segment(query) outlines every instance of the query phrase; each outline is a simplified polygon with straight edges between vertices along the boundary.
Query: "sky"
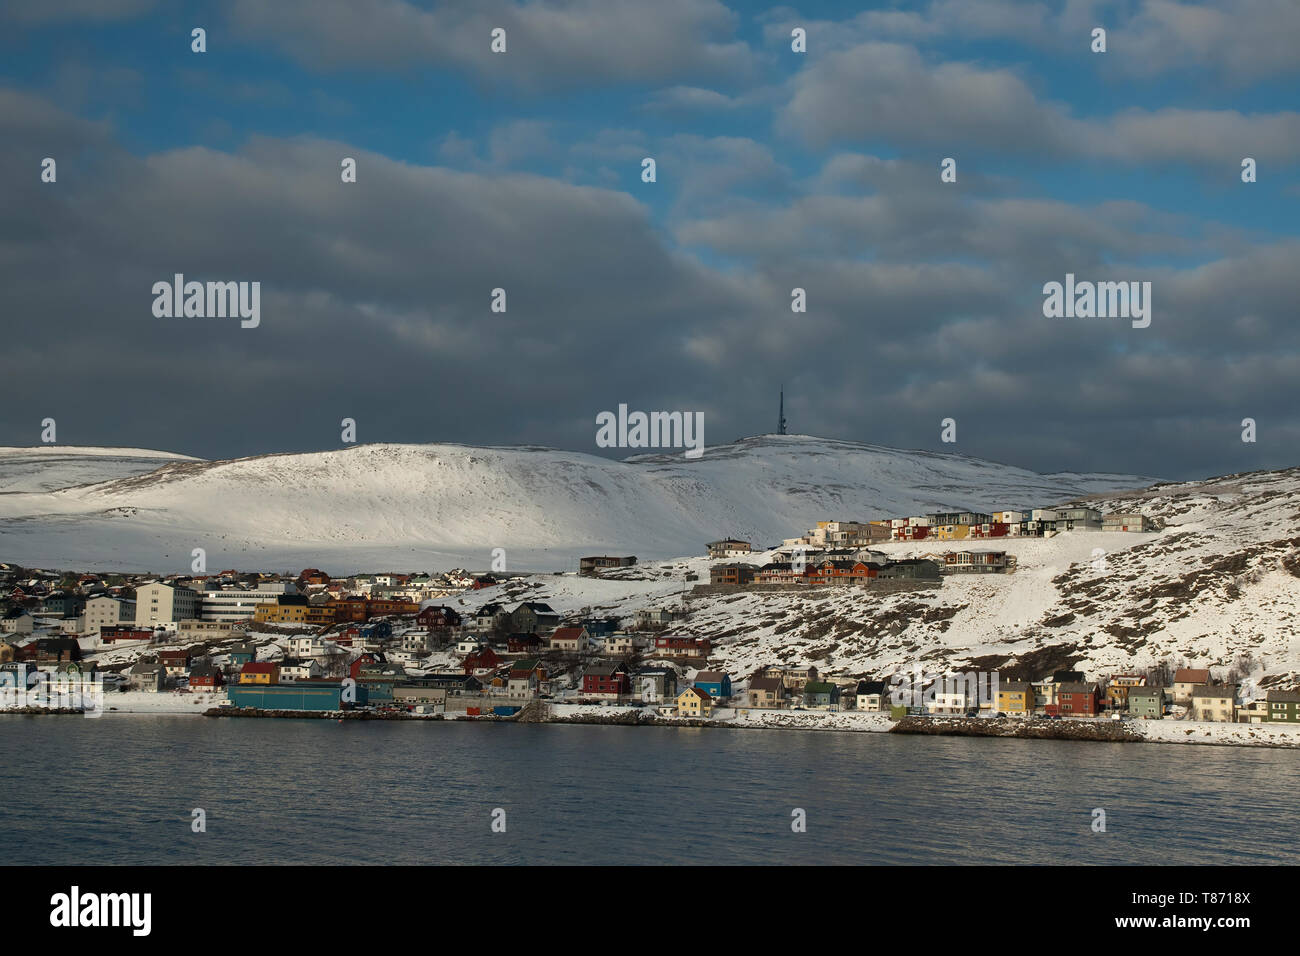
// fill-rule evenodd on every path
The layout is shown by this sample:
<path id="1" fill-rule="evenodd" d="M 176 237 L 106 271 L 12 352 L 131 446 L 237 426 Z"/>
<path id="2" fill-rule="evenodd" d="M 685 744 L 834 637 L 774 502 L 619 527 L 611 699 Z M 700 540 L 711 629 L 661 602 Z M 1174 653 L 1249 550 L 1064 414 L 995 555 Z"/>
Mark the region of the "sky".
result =
<path id="1" fill-rule="evenodd" d="M 145 447 L 212 458 L 345 447 L 342 420 L 353 419 L 357 441 L 541 445 L 621 457 L 638 450 L 597 446 L 597 414 L 627 409 L 701 413 L 708 446 L 775 430 L 781 388 L 790 432 L 965 454 L 1045 471 L 1101 471 L 1184 479 L 1300 464 L 1300 307 L 1299 3 L 1289 0 L 1104 0 L 758 4 L 695 0 L 484 0 L 439 4 L 393 0 L 164 3 L 141 0 L 0 2 L 0 445 L 37 445 L 50 418 L 60 444 Z M 187 281 L 260 282 L 258 326 L 225 316 L 156 316 L 154 285 L 181 273 Z M 1076 280 L 1150 283 L 1150 319 L 1045 316 L 1045 284 Z M 356 161 L 356 182 L 343 182 L 343 159 Z M 804 289 L 806 312 L 792 311 L 793 289 Z M 1255 182 L 1243 182 L 1243 159 L 1255 160 Z M 505 312 L 493 311 L 493 289 L 505 289 Z"/>

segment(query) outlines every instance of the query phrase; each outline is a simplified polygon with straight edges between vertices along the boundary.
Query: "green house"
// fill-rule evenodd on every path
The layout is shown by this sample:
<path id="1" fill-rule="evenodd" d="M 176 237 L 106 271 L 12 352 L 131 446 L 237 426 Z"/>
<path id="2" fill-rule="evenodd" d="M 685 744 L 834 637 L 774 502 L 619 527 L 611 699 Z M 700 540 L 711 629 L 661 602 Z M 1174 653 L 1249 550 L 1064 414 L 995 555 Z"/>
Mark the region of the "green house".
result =
<path id="1" fill-rule="evenodd" d="M 1136 686 L 1128 689 L 1127 695 L 1128 711 L 1129 715 L 1136 718 L 1155 719 L 1161 719 L 1164 711 L 1165 697 L 1163 688 L 1159 687 Z"/>
<path id="2" fill-rule="evenodd" d="M 1266 704 L 1267 722 L 1300 722 L 1300 691 L 1269 690 L 1267 694 Z"/>

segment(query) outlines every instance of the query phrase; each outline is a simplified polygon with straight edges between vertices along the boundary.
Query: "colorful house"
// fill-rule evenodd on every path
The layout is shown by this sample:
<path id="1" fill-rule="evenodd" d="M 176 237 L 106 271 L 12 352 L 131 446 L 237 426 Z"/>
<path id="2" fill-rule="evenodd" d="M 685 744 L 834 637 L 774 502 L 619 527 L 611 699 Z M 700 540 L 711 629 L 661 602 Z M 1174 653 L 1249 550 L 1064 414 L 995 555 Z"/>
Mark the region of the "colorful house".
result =
<path id="1" fill-rule="evenodd" d="M 246 664 L 240 669 L 239 684 L 258 684 L 265 685 L 279 683 L 279 665 L 275 662 L 251 662 Z"/>
<path id="2" fill-rule="evenodd" d="M 1145 686 L 1135 686 L 1128 689 L 1126 697 L 1129 715 L 1141 719 L 1162 719 L 1166 700 L 1165 690 L 1161 687 Z"/>
<path id="3" fill-rule="evenodd" d="M 711 718 L 713 707 L 713 699 L 707 692 L 697 687 L 692 686 L 685 689 L 677 698 L 676 702 L 678 716 Z"/>
<path id="4" fill-rule="evenodd" d="M 730 676 L 727 672 L 719 671 L 699 671 L 692 682 L 694 686 L 705 691 L 716 700 L 730 698 L 732 694 L 732 685 Z"/>
<path id="5" fill-rule="evenodd" d="M 1267 721 L 1272 722 L 1300 722 L 1300 691 L 1292 690 L 1268 690 L 1266 699 L 1267 707 Z"/>
<path id="6" fill-rule="evenodd" d="M 804 687 L 803 700 L 803 707 L 812 710 L 838 710 L 840 706 L 840 698 L 841 692 L 838 685 L 825 682 L 810 682 Z"/>
<path id="7" fill-rule="evenodd" d="M 1101 710 L 1101 696 L 1099 687 L 1096 683 L 1070 682 L 1059 685 L 1057 696 L 1057 711 L 1062 716 L 1096 716 Z"/>
<path id="8" fill-rule="evenodd" d="M 996 705 L 997 711 L 1012 716 L 1025 716 L 1033 713 L 1035 705 L 1035 693 L 1032 683 L 1021 681 L 998 682 Z"/>

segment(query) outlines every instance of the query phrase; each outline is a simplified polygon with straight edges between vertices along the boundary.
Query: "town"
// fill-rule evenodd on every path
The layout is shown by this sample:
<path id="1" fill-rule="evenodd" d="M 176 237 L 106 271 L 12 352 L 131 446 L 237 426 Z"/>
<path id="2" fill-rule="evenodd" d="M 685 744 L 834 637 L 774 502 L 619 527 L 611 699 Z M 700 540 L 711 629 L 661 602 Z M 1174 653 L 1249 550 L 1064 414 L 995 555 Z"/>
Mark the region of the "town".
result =
<path id="1" fill-rule="evenodd" d="M 1219 673 L 1161 662 L 1136 672 L 1093 674 L 1058 668 L 1035 674 L 1014 666 L 984 682 L 945 674 L 890 675 L 822 672 L 814 663 L 771 663 L 744 673 L 729 673 L 709 635 L 678 633 L 688 613 L 684 606 L 643 608 L 628 616 L 601 616 L 585 608 L 557 610 L 544 601 L 507 599 L 509 574 L 388 572 L 335 577 L 312 567 L 292 577 L 263 571 L 168 575 L 65 573 L 1 564 L 0 686 L 24 690 L 45 678 L 92 682 L 109 692 L 104 706 L 114 710 L 112 692 L 187 695 L 213 714 L 352 713 L 392 717 L 538 718 L 557 706 L 636 708 L 662 719 L 708 720 L 757 711 L 854 712 L 899 717 L 952 716 L 1038 719 L 1187 720 L 1226 723 L 1300 723 L 1300 691 L 1270 688 L 1260 699 L 1241 701 L 1237 668 Z M 1026 511 L 954 512 L 865 522 L 827 521 L 764 552 L 734 536 L 707 543 L 709 583 L 694 583 L 692 595 L 751 589 L 934 588 L 951 574 L 1015 572 L 1016 560 L 1004 551 L 960 550 L 895 560 L 871 548 L 881 542 L 1048 537 L 1066 532 L 1152 532 L 1154 522 L 1136 513 L 1104 514 L 1086 507 Z M 637 570 L 632 554 L 583 557 L 577 575 L 594 578 Z M 462 613 L 463 596 L 486 590 L 489 599 Z M 757 553 L 771 559 L 758 564 L 738 560 Z"/>

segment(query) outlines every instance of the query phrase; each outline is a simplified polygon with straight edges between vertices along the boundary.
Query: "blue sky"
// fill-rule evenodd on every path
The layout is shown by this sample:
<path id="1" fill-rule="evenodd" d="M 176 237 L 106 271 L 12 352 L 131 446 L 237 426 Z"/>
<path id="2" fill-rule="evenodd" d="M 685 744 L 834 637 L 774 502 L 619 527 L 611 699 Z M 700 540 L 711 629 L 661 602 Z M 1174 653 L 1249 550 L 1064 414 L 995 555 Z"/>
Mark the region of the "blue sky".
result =
<path id="1" fill-rule="evenodd" d="M 145 0 L 0 5 L 0 108 L 6 173 L 21 181 L 4 264 L 9 315 L 28 315 L 43 294 L 42 317 L 0 367 L 23 399 L 0 414 L 0 442 L 26 445 L 49 407 L 69 421 L 66 442 L 154 446 L 209 457 L 333 447 L 341 414 L 361 421 L 363 440 L 549 444 L 594 452 L 594 414 L 617 405 L 704 410 L 715 442 L 770 429 L 774 391 L 783 382 L 796 431 L 969 453 L 1046 470 L 1128 471 L 1174 477 L 1295 464 L 1297 335 L 1293 327 L 1300 133 L 1293 37 L 1300 34 L 1300 5 L 1280 0 L 1093 0 L 774 5 L 687 0 L 650 4 L 569 0 L 435 4 L 394 1 L 158 4 Z M 145 317 L 126 277 L 172 274 L 262 279 L 271 312 L 259 336 L 199 325 L 161 330 Z M 1115 322 L 1053 326 L 1040 312 L 1042 284 L 1064 276 L 1153 281 L 1156 320 L 1144 331 Z M 316 406 L 320 421 L 267 433 L 239 419 Z M 56 394 L 42 387 L 58 341 L 72 381 Z M 29 183 L 32 163 L 59 150 L 58 185 Z M 513 293 L 509 317 L 483 315 L 487 290 L 500 283 Z M 360 156 L 359 181 L 340 194 L 339 156 Z M 960 422 L 958 447 L 940 445 L 938 420 L 951 414 Z M 1254 446 L 1238 440 L 1243 416 L 1267 422 Z M 809 314 L 789 314 L 789 289 L 808 288 Z M 488 29 L 507 28 L 508 52 L 490 54 Z M 939 160 L 957 158 L 958 183 L 939 183 Z M 1259 160 L 1259 182 L 1240 182 L 1241 157 Z M 658 182 L 640 182 L 640 157 L 656 157 Z M 791 26 L 808 30 L 808 53 L 790 51 Z M 218 405 L 232 413 L 201 430 L 192 423 Z M 1107 53 L 1089 51 L 1093 26 L 1107 29 Z M 192 27 L 207 29 L 207 53 L 190 52 Z M 525 360 L 526 375 L 484 373 Z M 349 370 L 321 375 L 343 352 Z"/>

